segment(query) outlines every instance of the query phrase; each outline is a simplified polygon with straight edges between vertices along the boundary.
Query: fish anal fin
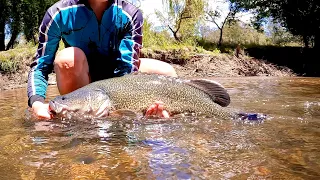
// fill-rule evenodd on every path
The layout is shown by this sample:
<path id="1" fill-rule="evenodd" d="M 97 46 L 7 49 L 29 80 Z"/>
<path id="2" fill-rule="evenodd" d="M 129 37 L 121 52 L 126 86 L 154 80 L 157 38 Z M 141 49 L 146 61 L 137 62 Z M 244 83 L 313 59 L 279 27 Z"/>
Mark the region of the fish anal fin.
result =
<path id="1" fill-rule="evenodd" d="M 192 86 L 201 90 L 208 94 L 213 101 L 223 107 L 225 107 L 229 105 L 230 103 L 230 97 L 226 89 L 220 84 L 219 83 L 212 80 L 204 79 L 194 79 L 187 82 L 186 83 L 191 86 Z"/>

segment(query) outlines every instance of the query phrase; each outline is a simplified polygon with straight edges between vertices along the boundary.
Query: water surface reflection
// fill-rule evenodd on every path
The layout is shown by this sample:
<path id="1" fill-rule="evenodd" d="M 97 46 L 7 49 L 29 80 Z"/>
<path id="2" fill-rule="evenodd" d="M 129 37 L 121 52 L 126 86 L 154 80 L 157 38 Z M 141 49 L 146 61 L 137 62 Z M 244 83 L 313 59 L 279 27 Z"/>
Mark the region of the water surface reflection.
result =
<path id="1" fill-rule="evenodd" d="M 320 78 L 270 78 L 253 77 L 251 78 L 215 78 L 228 89 L 232 100 L 230 107 L 247 112 L 258 112 L 268 114 L 269 118 L 262 123 L 231 121 L 201 118 L 192 118 L 165 120 L 82 121 L 68 122 L 59 121 L 47 122 L 38 122 L 31 119 L 26 108 L 26 90 L 22 89 L 0 92 L 0 150 L 0 179 L 138 179 L 263 179 L 320 179 Z M 49 99 L 55 96 L 58 92 L 55 87 L 50 87 L 48 94 Z"/>

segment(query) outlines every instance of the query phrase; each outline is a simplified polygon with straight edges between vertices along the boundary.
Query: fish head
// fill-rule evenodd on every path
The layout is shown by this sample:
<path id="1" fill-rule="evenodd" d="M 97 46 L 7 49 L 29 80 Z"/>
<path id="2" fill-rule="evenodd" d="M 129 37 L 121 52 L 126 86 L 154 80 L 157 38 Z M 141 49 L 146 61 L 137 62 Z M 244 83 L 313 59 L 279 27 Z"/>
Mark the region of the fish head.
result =
<path id="1" fill-rule="evenodd" d="M 49 102 L 50 109 L 53 114 L 57 116 L 64 116 L 69 114 L 85 115 L 89 115 L 92 117 L 104 117 L 108 115 L 111 108 L 112 108 L 112 104 L 109 97 L 105 91 L 101 89 L 97 88 L 98 89 L 79 89 L 67 94 L 58 96 Z"/>

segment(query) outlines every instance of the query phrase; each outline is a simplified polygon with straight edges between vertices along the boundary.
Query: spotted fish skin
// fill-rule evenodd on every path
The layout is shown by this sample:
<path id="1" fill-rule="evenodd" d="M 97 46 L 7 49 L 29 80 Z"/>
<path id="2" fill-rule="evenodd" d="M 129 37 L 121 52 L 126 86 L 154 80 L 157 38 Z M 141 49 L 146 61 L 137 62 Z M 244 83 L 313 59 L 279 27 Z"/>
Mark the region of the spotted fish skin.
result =
<path id="1" fill-rule="evenodd" d="M 235 116 L 235 113 L 228 110 L 217 103 L 221 101 L 211 92 L 216 90 L 214 87 L 215 83 L 208 80 L 201 80 L 202 83 L 192 84 L 196 81 L 154 74 L 131 74 L 123 76 L 94 82 L 70 93 L 62 96 L 58 96 L 50 102 L 51 109 L 57 109 L 61 105 L 69 111 L 83 109 L 88 112 L 97 112 L 103 102 L 107 107 L 108 111 L 123 109 L 127 109 L 136 112 L 145 112 L 148 107 L 156 101 L 161 101 L 164 103 L 164 107 L 171 115 L 183 113 L 193 113 L 229 119 Z M 216 92 L 220 93 L 226 100 L 225 106 L 227 106 L 230 102 L 229 96 L 223 87 L 218 87 Z"/>

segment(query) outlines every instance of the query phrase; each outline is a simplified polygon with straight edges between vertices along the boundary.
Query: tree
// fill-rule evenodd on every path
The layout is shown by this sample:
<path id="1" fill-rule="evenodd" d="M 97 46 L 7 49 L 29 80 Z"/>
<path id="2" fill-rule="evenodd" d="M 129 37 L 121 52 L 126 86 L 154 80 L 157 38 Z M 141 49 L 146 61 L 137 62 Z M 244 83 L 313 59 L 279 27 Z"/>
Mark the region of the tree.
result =
<path id="1" fill-rule="evenodd" d="M 8 1 L 6 0 L 0 0 L 0 14 L 1 12 L 0 17 L 0 51 L 4 51 L 5 49 L 5 26 L 8 19 L 8 13 L 9 15 L 8 6 Z"/>
<path id="2" fill-rule="evenodd" d="M 235 21 L 231 23 L 226 23 L 223 30 L 223 42 L 224 44 L 228 44 L 229 47 L 237 47 L 238 45 L 243 46 L 260 45 L 264 45 L 268 44 L 268 38 L 265 34 L 258 31 L 249 25 L 240 21 Z M 205 41 L 212 42 L 218 42 L 218 41 L 220 37 L 220 32 L 219 28 L 214 30 L 209 30 L 209 31 L 205 38 Z"/>
<path id="3" fill-rule="evenodd" d="M 262 0 L 245 0 L 247 1 L 239 0 L 229 0 L 238 6 L 247 10 L 251 9 L 256 11 L 256 19 L 254 24 L 258 27 L 264 22 L 267 17 L 272 17 L 279 22 L 294 35 L 299 35 L 303 37 L 304 41 L 305 47 L 309 47 L 311 41 L 314 45 L 314 48 L 320 48 L 320 0 L 268 0 L 270 1 Z"/>
<path id="4" fill-rule="evenodd" d="M 194 36 L 195 30 L 195 26 L 197 22 L 203 13 L 204 5 L 204 0 L 164 0 L 163 3 L 165 4 L 165 8 L 164 13 L 160 12 L 161 11 L 156 11 L 157 16 L 164 25 L 166 27 L 171 31 L 176 41 L 180 42 L 185 39 L 191 36 Z"/>
<path id="5" fill-rule="evenodd" d="M 270 39 L 271 43 L 276 45 L 281 46 L 287 45 L 291 43 L 295 44 L 299 44 L 303 41 L 301 41 L 301 36 L 295 36 L 291 34 L 293 33 L 288 32 L 288 30 L 284 27 L 281 24 L 281 23 L 274 21 L 276 20 L 269 19 L 267 25 L 267 34 Z"/>
<path id="6" fill-rule="evenodd" d="M 8 49 L 13 48 L 14 43 L 22 29 L 22 25 L 21 27 L 22 21 L 22 13 L 21 4 L 22 4 L 21 0 L 11 0 L 10 3 L 9 8 L 11 13 L 10 14 L 9 21 L 7 22 L 9 26 L 11 37 L 9 41 L 5 50 L 10 50 Z"/>
<path id="7" fill-rule="evenodd" d="M 13 47 L 14 43 L 21 32 L 25 35 L 27 41 L 33 40 L 35 43 L 35 35 L 38 34 L 38 29 L 40 25 L 46 10 L 54 3 L 59 0 L 0 0 L 0 9 L 1 13 L 0 20 L 0 51 L 7 50 Z M 5 45 L 5 36 L 6 34 L 5 29 L 7 25 L 9 32 L 11 36 L 6 48 Z"/>
<path id="8" fill-rule="evenodd" d="M 37 41 L 36 37 L 38 34 L 38 29 L 41 23 L 46 11 L 50 6 L 56 2 L 58 1 L 56 0 L 24 0 L 22 5 L 23 7 L 23 33 L 27 41 L 31 41 L 32 40 L 35 44 Z M 29 20 L 32 19 L 32 21 Z"/>
<path id="9" fill-rule="evenodd" d="M 219 42 L 218 43 L 218 47 L 221 47 L 223 40 L 223 31 L 224 27 L 227 22 L 235 21 L 236 13 L 240 10 L 238 6 L 235 5 L 237 4 L 230 3 L 227 15 L 226 16 L 222 22 L 220 23 L 217 21 L 222 17 L 222 13 L 221 10 L 215 9 L 217 10 L 212 10 L 209 5 L 207 9 L 206 8 L 205 16 L 205 20 L 211 22 L 212 22 L 216 25 L 220 32 Z"/>

